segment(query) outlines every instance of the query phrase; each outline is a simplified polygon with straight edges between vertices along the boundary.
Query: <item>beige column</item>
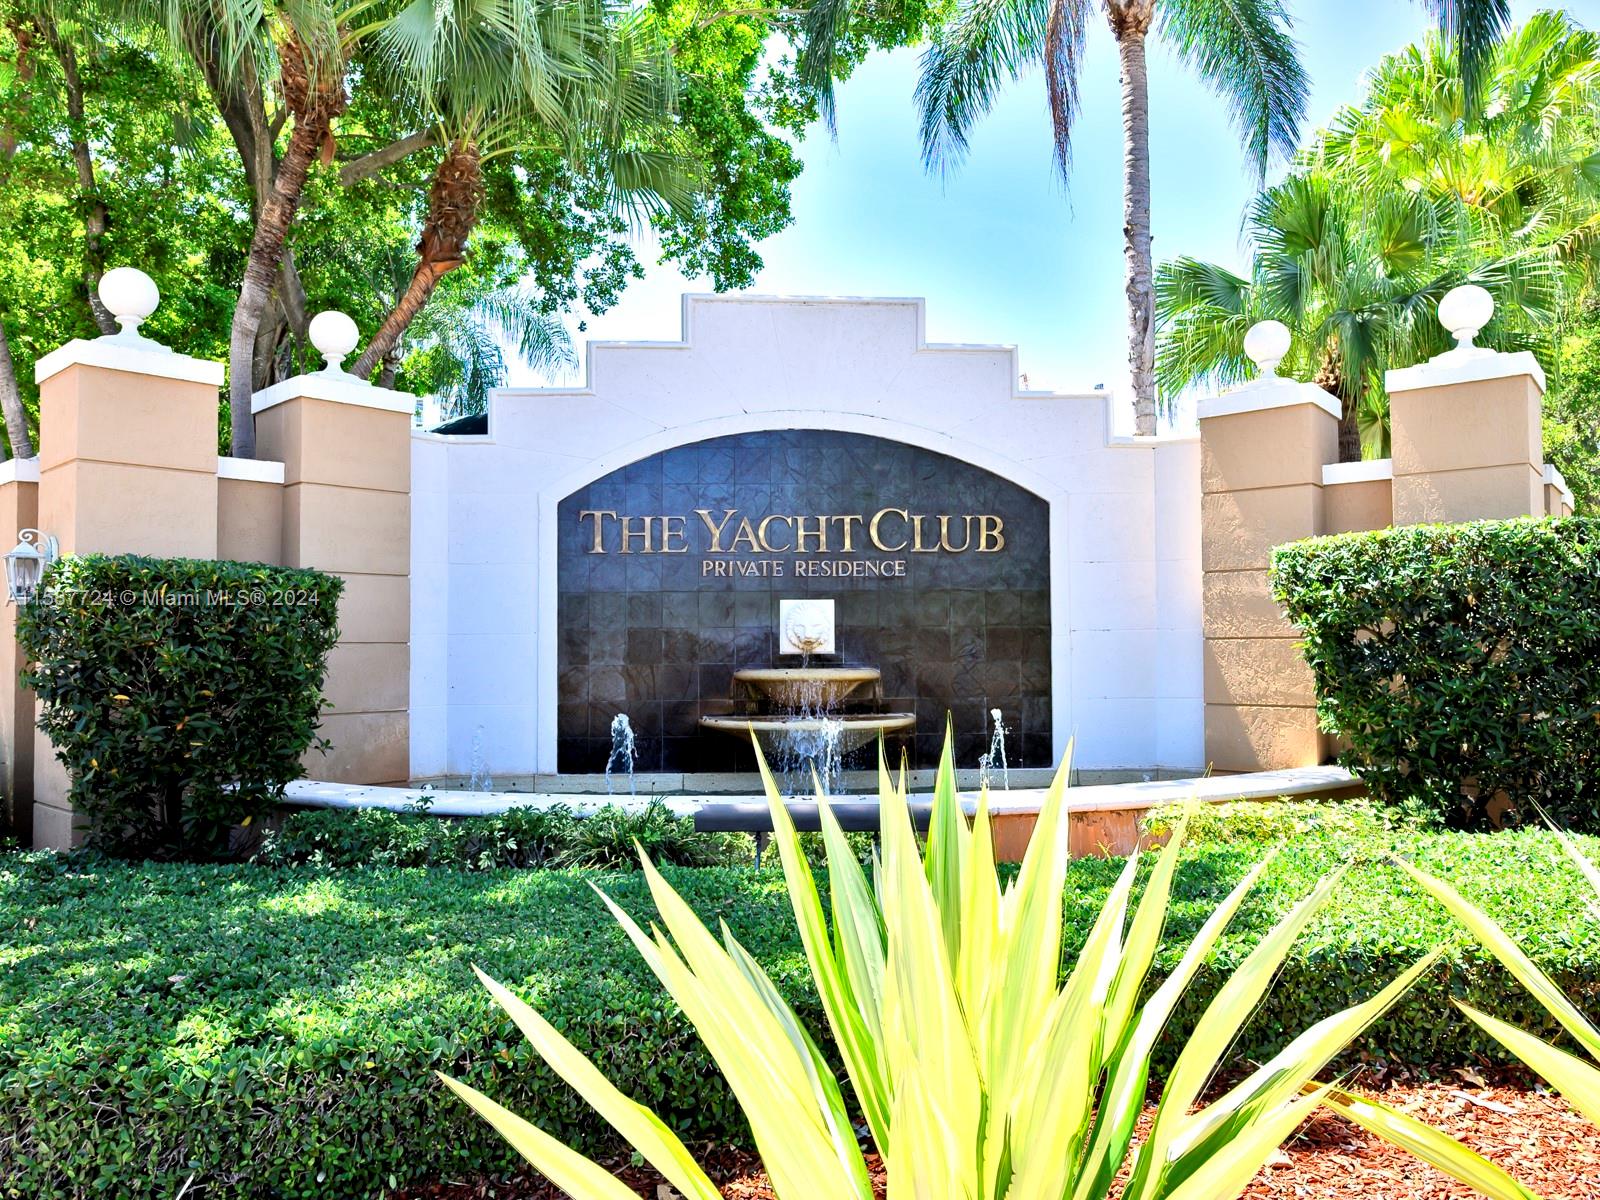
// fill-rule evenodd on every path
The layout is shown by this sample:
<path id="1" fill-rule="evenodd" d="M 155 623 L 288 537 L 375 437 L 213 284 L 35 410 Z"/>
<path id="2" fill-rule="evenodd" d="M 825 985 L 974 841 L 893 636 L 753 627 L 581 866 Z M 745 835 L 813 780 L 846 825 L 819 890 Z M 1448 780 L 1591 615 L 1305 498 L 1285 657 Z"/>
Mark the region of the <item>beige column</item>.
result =
<path id="1" fill-rule="evenodd" d="M 34 695 L 17 681 L 22 667 L 15 638 L 16 606 L 7 603 L 0 611 L 0 679 L 6 682 L 0 686 L 0 787 L 4 787 L 0 824 L 8 824 L 17 838 L 26 844 L 31 838 L 33 821 L 35 716 Z M 39 463 L 36 458 L 22 460 L 12 459 L 0 464 L 0 539 L 8 539 L 5 549 L 16 543 L 19 530 L 37 527 Z"/>
<path id="2" fill-rule="evenodd" d="M 1545 375 L 1531 352 L 1504 354 L 1474 346 L 1474 337 L 1493 314 L 1493 302 L 1484 289 L 1470 286 L 1455 289 L 1440 303 L 1439 320 L 1458 338 L 1456 348 L 1419 365 L 1386 373 L 1386 385 L 1390 398 L 1394 523 L 1400 525 L 1545 515 L 1546 505 L 1541 420 Z"/>
<path id="3" fill-rule="evenodd" d="M 1572 515 L 1574 511 L 1574 496 L 1561 473 L 1553 464 L 1545 464 L 1544 471 L 1545 512 L 1548 516 L 1563 517 Z"/>
<path id="4" fill-rule="evenodd" d="M 414 396 L 373 386 L 341 371 L 336 364 L 355 339 L 333 339 L 321 313 L 313 324 L 312 338 L 329 358 L 327 370 L 287 380 L 256 395 L 254 404 L 260 453 L 283 462 L 282 561 L 285 566 L 314 567 L 340 576 L 346 584 L 340 606 L 340 640 L 330 657 L 326 688 L 331 706 L 323 717 L 322 734 L 333 743 L 330 750 L 309 755 L 304 768 L 310 778 L 355 783 L 401 782 L 409 776 L 409 653 L 410 441 Z"/>
<path id="5" fill-rule="evenodd" d="M 1268 574 L 1273 547 L 1325 531 L 1323 466 L 1337 458 L 1339 401 L 1315 386 L 1277 377 L 1273 369 L 1287 346 L 1286 330 L 1261 343 L 1246 342 L 1265 372 L 1257 381 L 1199 405 L 1202 455 L 1202 540 L 1205 734 L 1207 765 L 1219 772 L 1255 771 L 1317 764 L 1322 756 L 1310 673 L 1297 647 L 1298 635 L 1271 597 Z"/>
<path id="6" fill-rule="evenodd" d="M 57 537 L 61 554 L 107 553 L 212 558 L 217 554 L 217 481 L 216 424 L 222 364 L 181 355 L 139 334 L 138 327 L 159 302 L 153 283 L 139 272 L 121 268 L 106 274 L 99 295 L 122 325 L 119 334 L 71 342 L 36 362 L 35 378 L 40 390 L 38 528 Z M 35 846 L 62 848 L 75 841 L 66 774 L 41 733 L 35 743 L 33 833 Z"/>

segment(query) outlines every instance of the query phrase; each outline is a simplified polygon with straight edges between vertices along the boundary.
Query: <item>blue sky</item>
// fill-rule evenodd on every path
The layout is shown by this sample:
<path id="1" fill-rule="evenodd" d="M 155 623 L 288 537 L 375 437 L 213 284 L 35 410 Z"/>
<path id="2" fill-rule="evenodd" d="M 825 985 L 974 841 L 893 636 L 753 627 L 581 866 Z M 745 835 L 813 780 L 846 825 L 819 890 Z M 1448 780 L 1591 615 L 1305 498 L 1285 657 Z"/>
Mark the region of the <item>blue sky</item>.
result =
<path id="1" fill-rule="evenodd" d="M 1125 393 L 1121 244 L 1121 146 L 1117 60 L 1110 34 L 1098 19 L 1089 38 L 1072 177 L 1064 186 L 1053 168 L 1044 84 L 1036 74 L 1011 85 L 972 137 L 972 154 L 953 176 L 941 180 L 920 165 L 913 92 L 920 51 L 909 49 L 870 58 L 839 90 L 837 140 L 817 127 L 800 146 L 806 169 L 793 188 L 794 224 L 760 245 L 765 267 L 751 290 L 762 294 L 922 296 L 926 299 L 929 340 L 1016 344 L 1030 386 L 1079 391 L 1101 384 Z M 1242 268 L 1241 219 L 1255 184 L 1222 103 L 1155 42 L 1151 60 L 1153 226 L 1157 260 L 1185 253 Z M 1423 5 L 1413 0 L 1291 0 L 1298 38 L 1313 84 L 1307 132 L 1360 94 L 1362 76 L 1382 55 L 1421 36 L 1427 24 Z M 588 320 L 586 339 L 674 339 L 680 331 L 680 293 L 711 290 L 705 281 L 689 281 L 669 266 L 652 263 L 613 310 Z M 513 368 L 513 384 L 544 383 L 524 368 Z M 1519 0 L 1512 6 L 1519 20 L 1541 5 Z M 1566 5 L 1580 19 L 1593 0 Z"/>

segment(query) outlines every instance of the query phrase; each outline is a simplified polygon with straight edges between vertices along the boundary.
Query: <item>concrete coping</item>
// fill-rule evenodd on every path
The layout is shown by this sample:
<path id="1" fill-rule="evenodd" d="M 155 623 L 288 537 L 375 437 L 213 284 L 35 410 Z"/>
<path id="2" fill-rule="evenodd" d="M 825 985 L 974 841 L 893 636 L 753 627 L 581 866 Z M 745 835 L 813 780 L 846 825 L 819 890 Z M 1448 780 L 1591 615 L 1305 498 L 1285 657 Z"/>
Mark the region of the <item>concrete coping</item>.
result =
<path id="1" fill-rule="evenodd" d="M 38 456 L 21 459 L 13 458 L 0 463 L 0 485 L 25 482 L 38 483 L 40 479 L 40 464 Z"/>
<path id="2" fill-rule="evenodd" d="M 1325 464 L 1322 469 L 1322 484 L 1326 486 L 1388 480 L 1393 479 L 1393 460 L 1388 458 L 1345 463 Z"/>
<path id="3" fill-rule="evenodd" d="M 223 383 L 225 369 L 223 363 L 182 355 L 145 338 L 133 344 L 112 335 L 95 339 L 74 339 L 36 361 L 34 372 L 35 383 L 40 384 L 75 364 L 217 386 Z"/>
<path id="4" fill-rule="evenodd" d="M 1542 394 L 1546 388 L 1546 378 L 1543 369 L 1531 351 L 1508 353 L 1477 350 L 1463 354 L 1459 351 L 1451 351 L 1414 366 L 1387 371 L 1385 375 L 1386 390 L 1392 395 L 1401 392 L 1523 376 L 1531 376 Z"/>
<path id="5" fill-rule="evenodd" d="M 410 394 L 373 385 L 346 373 L 317 372 L 295 376 L 255 393 L 252 399 L 252 413 L 256 414 L 293 399 L 315 399 L 401 413 L 410 416 L 416 411 L 417 399 Z"/>
<path id="6" fill-rule="evenodd" d="M 228 456 L 219 456 L 217 462 L 217 474 L 220 479 L 282 484 L 285 478 L 285 467 L 282 462 L 240 458 Z"/>
<path id="7" fill-rule="evenodd" d="M 1574 495 L 1560 471 L 1552 464 L 1546 463 L 1544 467 L 1543 474 L 1545 484 L 1556 488 L 1570 508 L 1574 506 Z"/>
<path id="8" fill-rule="evenodd" d="M 404 809 L 430 799 L 429 812 L 440 816 L 490 815 L 521 807 L 544 808 L 566 806 L 579 815 L 591 815 L 609 804 L 636 810 L 657 799 L 677 815 L 692 816 L 703 808 L 767 802 L 762 795 L 727 795 L 687 797 L 616 796 L 592 793 L 498 792 L 341 784 L 301 779 L 287 786 L 284 802 L 295 807 Z M 1319 795 L 1359 787 L 1359 781 L 1349 772 L 1337 766 L 1316 766 L 1236 775 L 1074 787 L 1068 791 L 1069 812 L 1140 811 L 1192 799 L 1210 803 Z M 1046 792 L 1042 787 L 990 792 L 991 814 L 1038 813 Z M 830 796 L 834 802 L 875 802 L 875 796 Z M 975 809 L 976 795 L 963 792 L 964 807 L 970 812 Z"/>
<path id="9" fill-rule="evenodd" d="M 1342 414 L 1340 400 L 1314 384 L 1273 376 L 1255 380 L 1227 393 L 1199 401 L 1198 416 L 1199 420 L 1313 403 L 1338 420 Z"/>

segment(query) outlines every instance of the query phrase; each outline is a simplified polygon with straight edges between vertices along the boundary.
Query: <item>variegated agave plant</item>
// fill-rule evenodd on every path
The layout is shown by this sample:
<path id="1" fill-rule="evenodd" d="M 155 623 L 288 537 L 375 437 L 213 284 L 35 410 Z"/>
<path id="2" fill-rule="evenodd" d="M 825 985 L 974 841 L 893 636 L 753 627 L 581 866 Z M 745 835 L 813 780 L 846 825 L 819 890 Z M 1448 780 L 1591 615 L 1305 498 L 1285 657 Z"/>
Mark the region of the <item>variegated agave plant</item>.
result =
<path id="1" fill-rule="evenodd" d="M 1060 981 L 1063 894 L 1068 858 L 1065 764 L 1047 794 L 1024 863 L 1008 887 L 997 876 L 986 797 L 970 824 L 961 811 L 948 744 L 938 776 L 925 855 L 920 854 L 903 784 L 880 763 L 881 855 L 870 883 L 821 796 L 832 927 L 789 816 L 764 763 L 762 769 L 790 896 L 818 991 L 859 1111 L 886 1165 L 890 1200 L 1100 1200 L 1126 1165 L 1125 1200 L 1212 1200 L 1235 1195 L 1330 1090 L 1311 1082 L 1336 1053 L 1392 1004 L 1435 959 L 1424 958 L 1364 1003 L 1319 1021 L 1223 1096 L 1197 1111 L 1194 1104 L 1298 935 L 1339 886 L 1337 871 L 1294 907 L 1243 961 L 1207 1007 L 1165 1082 L 1149 1133 L 1134 1146 L 1135 1124 L 1147 1095 L 1152 1050 L 1192 978 L 1262 872 L 1259 865 L 1224 899 L 1159 986 L 1141 1003 L 1141 993 L 1159 944 L 1184 831 L 1180 823 L 1133 904 L 1137 858 L 1126 863 L 1064 985 Z M 646 931 L 607 897 L 606 902 L 646 961 L 697 1029 L 746 1114 L 759 1155 L 779 1200 L 874 1200 L 873 1188 L 846 1098 L 826 1058 L 766 974 L 725 927 L 715 937 L 646 859 L 644 872 L 664 926 Z M 687 1200 L 719 1200 L 719 1191 L 664 1122 L 619 1091 L 537 1012 L 485 975 L 484 984 L 552 1067 Z M 634 1193 L 607 1171 L 470 1087 L 445 1080 L 529 1161 L 574 1200 L 635 1200 Z M 1493 1183 L 1516 1187 L 1502 1172 L 1456 1146 Z"/>

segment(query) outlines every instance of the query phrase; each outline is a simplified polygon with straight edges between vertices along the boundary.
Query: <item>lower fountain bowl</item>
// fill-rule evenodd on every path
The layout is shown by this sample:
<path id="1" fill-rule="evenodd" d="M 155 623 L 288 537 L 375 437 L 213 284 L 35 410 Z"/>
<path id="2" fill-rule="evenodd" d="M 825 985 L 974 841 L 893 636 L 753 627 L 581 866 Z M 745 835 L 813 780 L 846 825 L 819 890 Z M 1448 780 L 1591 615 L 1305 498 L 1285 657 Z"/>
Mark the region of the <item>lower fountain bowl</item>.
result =
<path id="1" fill-rule="evenodd" d="M 792 745 L 798 739 L 827 734 L 833 726 L 838 728 L 838 753 L 847 754 L 881 735 L 887 736 L 909 732 L 915 725 L 915 715 L 907 713 L 847 714 L 830 717 L 769 715 L 752 717 L 725 715 L 700 717 L 700 726 L 747 739 L 754 733 L 760 741 L 764 752 L 771 753 L 781 746 Z"/>

